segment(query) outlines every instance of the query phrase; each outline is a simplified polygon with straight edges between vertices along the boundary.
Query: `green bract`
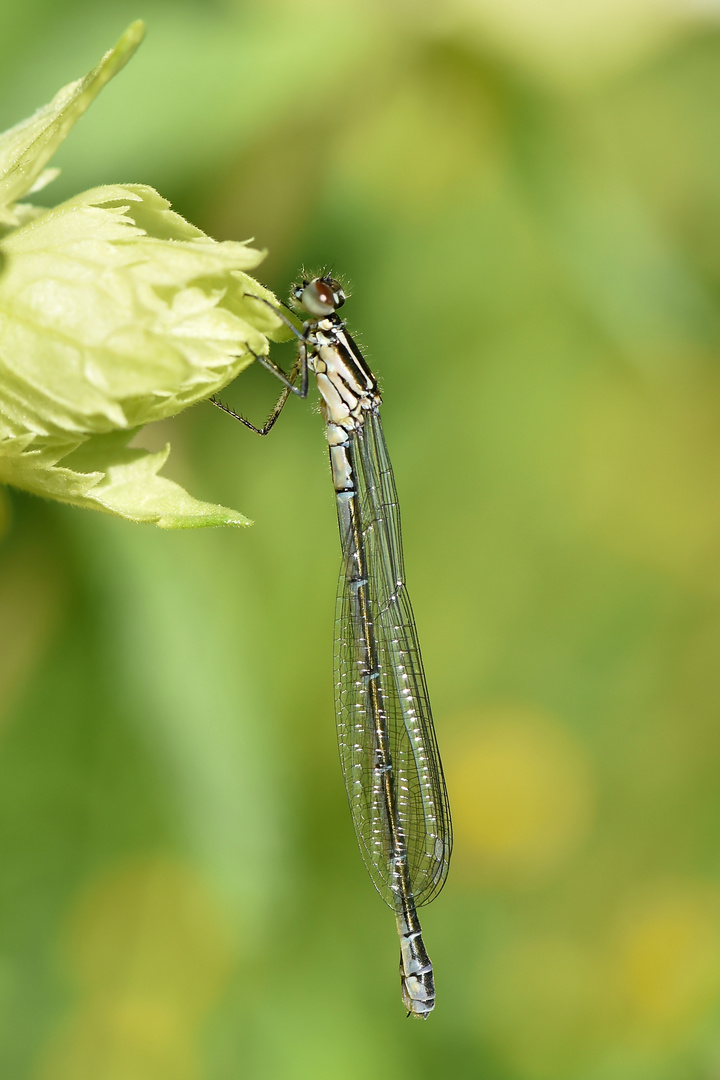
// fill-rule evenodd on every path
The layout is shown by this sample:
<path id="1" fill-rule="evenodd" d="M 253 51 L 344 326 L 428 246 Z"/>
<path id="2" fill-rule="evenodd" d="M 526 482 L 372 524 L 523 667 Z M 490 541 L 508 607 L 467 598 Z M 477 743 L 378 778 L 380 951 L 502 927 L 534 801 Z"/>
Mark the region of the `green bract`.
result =
<path id="1" fill-rule="evenodd" d="M 35 493 L 168 528 L 248 523 L 238 512 L 195 500 L 176 484 L 157 475 L 170 449 L 154 454 L 127 446 L 140 426 L 173 415 L 224 386 L 257 355 L 268 352 L 268 339 L 287 337 L 286 328 L 260 296 L 275 302 L 274 296 L 243 272 L 259 264 L 264 254 L 242 243 L 214 241 L 173 212 L 157 191 L 141 185 L 105 186 L 88 191 L 48 211 L 17 201 L 55 175 L 44 166 L 65 135 L 106 82 L 124 65 L 142 39 L 143 25 L 136 22 L 90 74 L 60 91 L 48 106 L 0 137 L 0 479 Z"/>

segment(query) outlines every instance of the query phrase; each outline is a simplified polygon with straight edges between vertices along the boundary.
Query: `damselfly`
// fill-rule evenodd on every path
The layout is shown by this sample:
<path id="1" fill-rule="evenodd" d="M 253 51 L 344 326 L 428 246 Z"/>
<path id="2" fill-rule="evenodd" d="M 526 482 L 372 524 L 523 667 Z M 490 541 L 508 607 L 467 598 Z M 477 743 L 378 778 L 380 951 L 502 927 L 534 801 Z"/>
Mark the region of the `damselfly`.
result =
<path id="1" fill-rule="evenodd" d="M 337 596 L 335 652 L 335 694 L 338 740 L 345 783 L 359 848 L 376 889 L 395 913 L 400 941 L 401 992 L 409 1016 L 426 1019 L 435 1004 L 433 968 L 423 942 L 417 908 L 433 900 L 446 881 L 452 845 L 451 816 L 411 605 L 405 584 L 398 499 L 379 415 L 381 401 L 377 382 L 337 312 L 347 298 L 338 282 L 327 275 L 300 282 L 292 291 L 292 301 L 307 316 L 301 331 L 280 311 L 273 309 L 299 338 L 298 356 L 288 375 L 266 356 L 257 356 L 285 385 L 264 427 L 258 428 L 214 398 L 212 402 L 259 434 L 269 433 L 291 392 L 306 397 L 309 370 L 316 376 L 326 428 L 342 546 L 342 561 Z"/>

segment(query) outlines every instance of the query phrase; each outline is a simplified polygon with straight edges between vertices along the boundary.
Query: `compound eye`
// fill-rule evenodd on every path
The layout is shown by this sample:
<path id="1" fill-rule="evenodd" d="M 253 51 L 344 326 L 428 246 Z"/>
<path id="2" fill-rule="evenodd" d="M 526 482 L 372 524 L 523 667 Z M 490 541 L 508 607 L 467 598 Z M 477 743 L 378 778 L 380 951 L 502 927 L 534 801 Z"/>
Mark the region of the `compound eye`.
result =
<path id="1" fill-rule="evenodd" d="M 334 305 L 336 309 L 342 306 L 346 300 L 346 296 L 340 283 L 333 279 L 327 279 L 327 283 L 332 289 Z"/>
<path id="2" fill-rule="evenodd" d="M 299 284 L 293 286 L 291 290 L 291 299 L 302 304 L 303 294 L 308 286 L 308 281 L 303 279 Z"/>
<path id="3" fill-rule="evenodd" d="M 335 294 L 333 287 L 335 283 L 319 277 L 314 279 L 302 289 L 302 293 L 298 298 L 303 307 L 311 314 L 317 317 L 322 317 L 332 314 L 338 305 L 336 301 Z"/>

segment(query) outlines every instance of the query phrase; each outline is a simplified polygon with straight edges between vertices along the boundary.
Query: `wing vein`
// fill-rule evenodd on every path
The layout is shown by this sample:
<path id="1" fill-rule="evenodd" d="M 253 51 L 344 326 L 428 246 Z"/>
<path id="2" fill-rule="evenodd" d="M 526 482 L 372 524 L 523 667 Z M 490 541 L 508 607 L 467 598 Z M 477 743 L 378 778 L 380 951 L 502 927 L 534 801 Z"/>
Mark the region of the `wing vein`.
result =
<path id="1" fill-rule="evenodd" d="M 405 586 L 399 510 L 393 475 L 377 410 L 368 411 L 364 424 L 352 437 L 349 449 L 357 484 L 357 511 L 364 562 L 368 571 L 366 620 L 359 609 L 357 585 L 352 583 L 347 568 L 356 564 L 356 534 L 351 530 L 341 537 L 343 549 L 336 614 L 335 685 L 339 751 L 357 839 L 370 876 L 383 899 L 393 908 L 397 907 L 396 871 L 388 838 L 387 803 L 384 794 L 385 775 L 377 765 L 384 757 L 379 753 L 376 718 L 371 707 L 370 680 L 377 680 L 380 707 L 389 745 L 398 831 L 404 840 L 410 889 L 416 906 L 428 903 L 440 892 L 447 875 L 452 844 L 452 829 L 448 799 L 436 738 L 411 603 Z"/>

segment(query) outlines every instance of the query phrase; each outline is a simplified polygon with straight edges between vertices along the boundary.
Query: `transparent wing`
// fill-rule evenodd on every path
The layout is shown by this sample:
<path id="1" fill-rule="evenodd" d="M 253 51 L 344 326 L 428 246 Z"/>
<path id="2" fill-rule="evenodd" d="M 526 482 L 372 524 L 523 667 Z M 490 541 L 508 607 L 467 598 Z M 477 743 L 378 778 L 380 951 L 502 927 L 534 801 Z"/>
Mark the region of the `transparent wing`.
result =
<path id="1" fill-rule="evenodd" d="M 335 668 L 336 708 L 340 756 L 357 838 L 366 866 L 379 893 L 390 907 L 397 907 L 386 795 L 386 768 L 379 768 L 377 709 L 387 737 L 395 799 L 396 822 L 407 853 L 408 881 L 416 906 L 434 899 L 446 880 L 452 846 L 451 819 L 411 604 L 405 587 L 398 501 L 379 416 L 371 411 L 362 430 L 352 438 L 351 456 L 357 483 L 356 528 L 345 530 L 336 617 Z M 349 583 L 346 567 L 357 563 L 358 540 L 362 549 L 360 559 L 367 569 L 367 584 L 360 591 Z"/>

